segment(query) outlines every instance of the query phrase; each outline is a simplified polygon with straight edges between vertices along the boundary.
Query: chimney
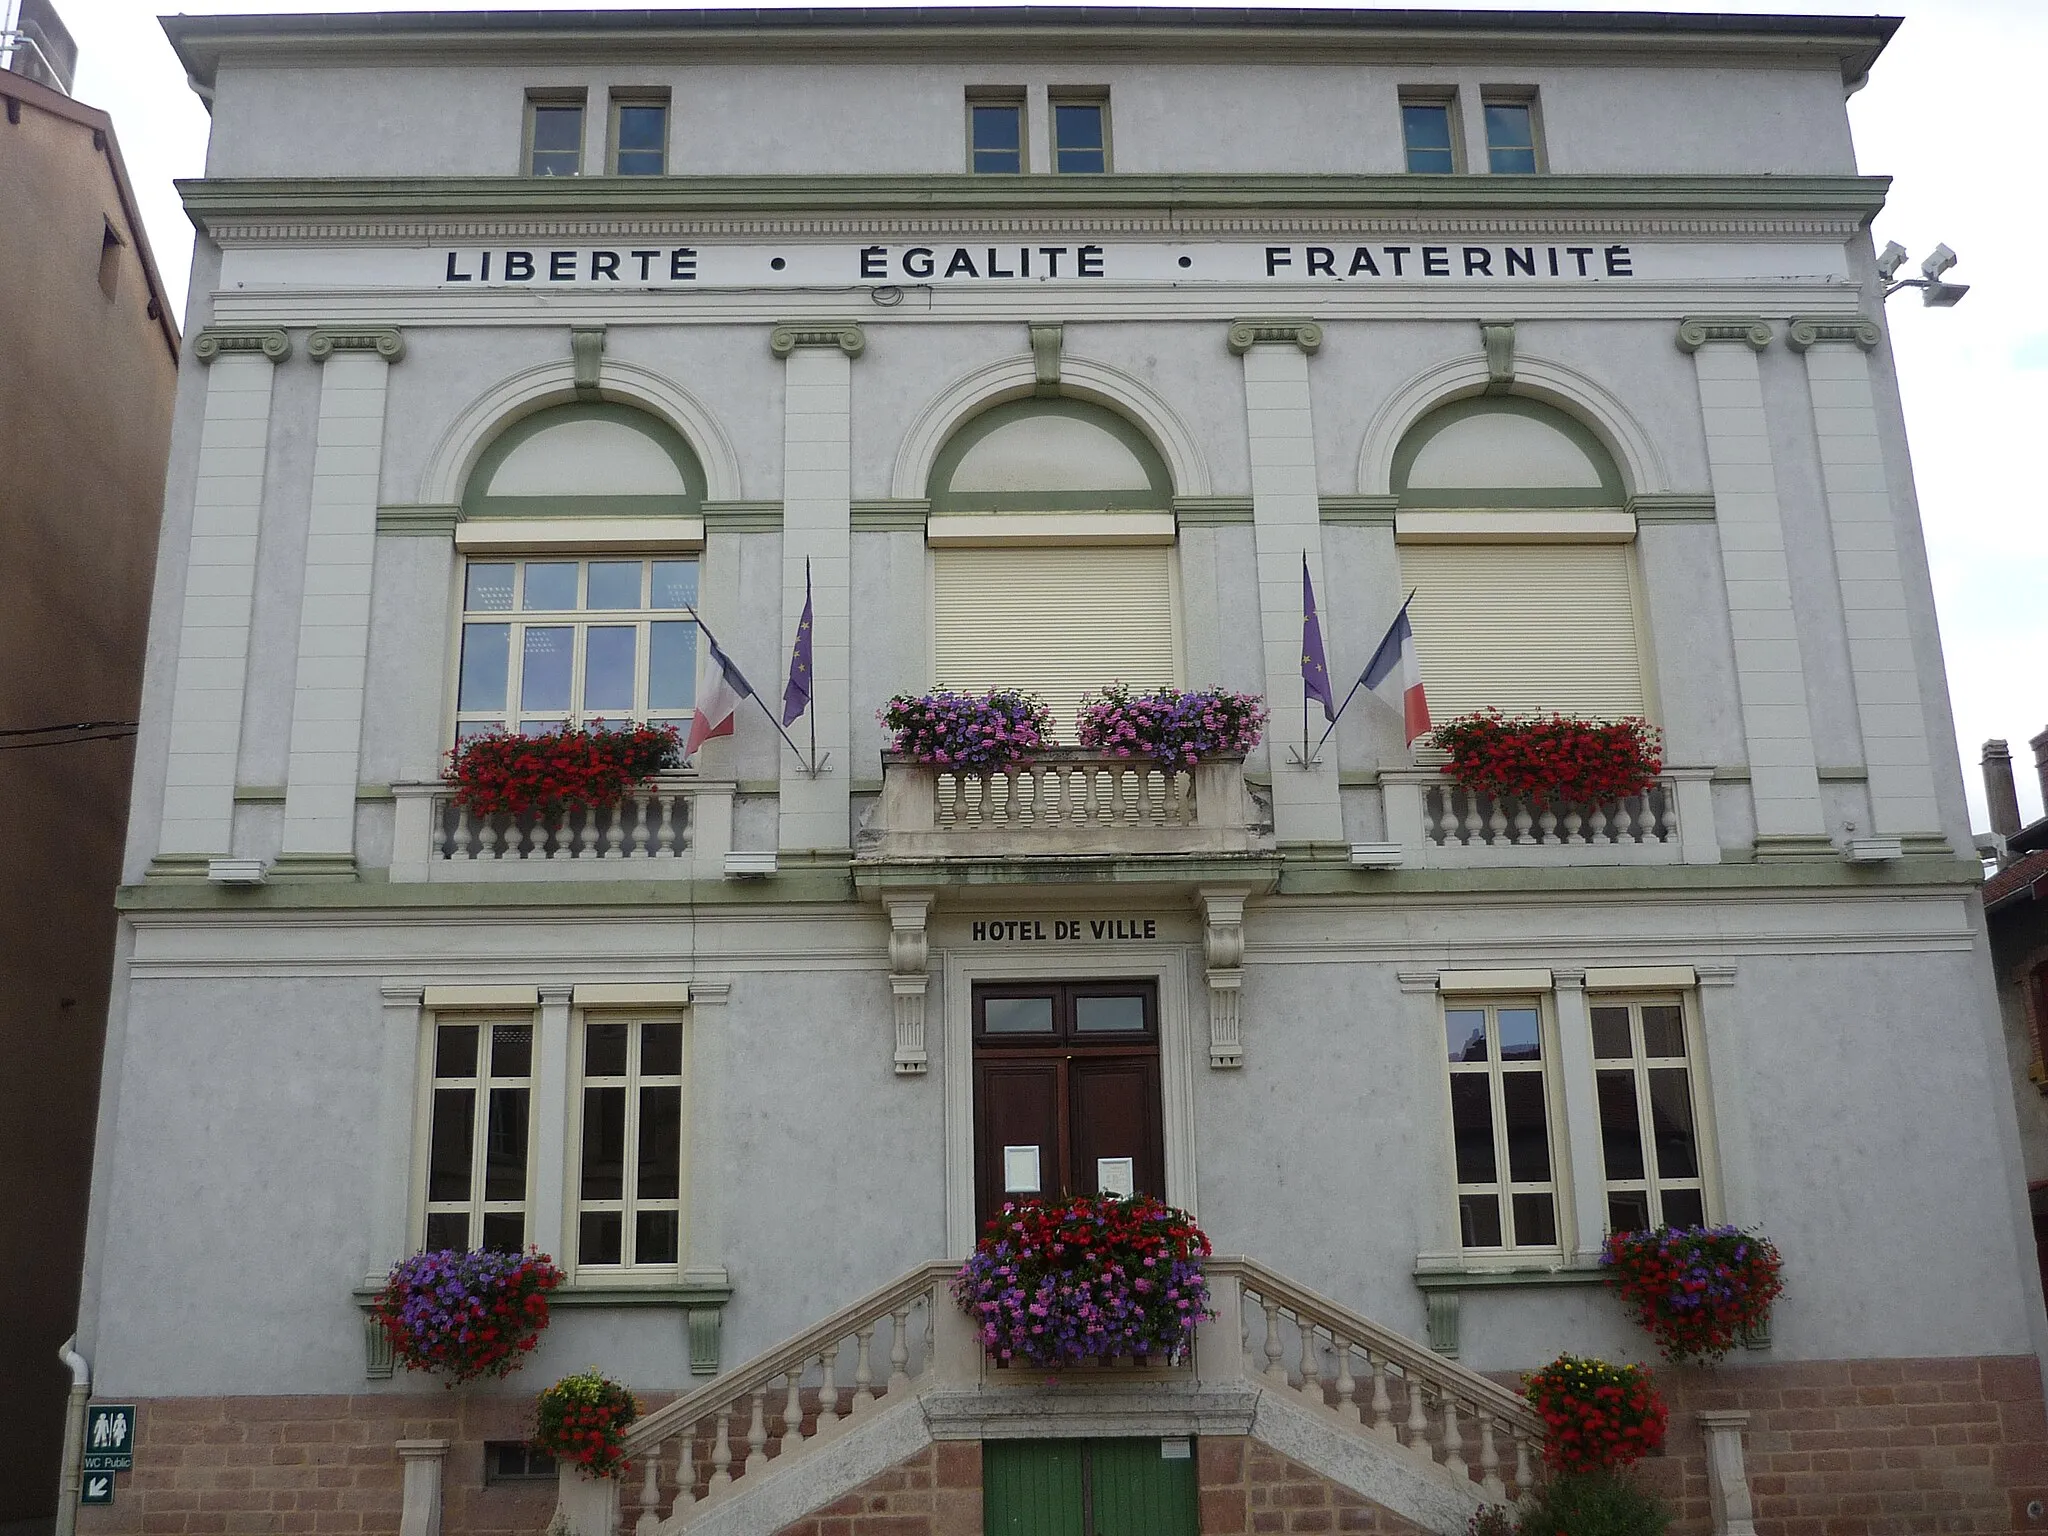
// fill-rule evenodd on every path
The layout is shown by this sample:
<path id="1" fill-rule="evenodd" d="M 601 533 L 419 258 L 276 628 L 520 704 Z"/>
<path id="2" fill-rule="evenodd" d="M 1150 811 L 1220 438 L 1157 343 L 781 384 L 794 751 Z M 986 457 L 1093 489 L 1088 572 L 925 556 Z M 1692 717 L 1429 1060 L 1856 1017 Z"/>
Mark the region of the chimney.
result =
<path id="1" fill-rule="evenodd" d="M 1981 763 L 1989 810 L 1992 832 L 2001 839 L 2009 840 L 2020 831 L 2021 824 L 2009 745 L 2004 739 L 1990 739 L 1983 744 Z M 2048 741 L 2048 733 L 2044 733 L 2042 741 Z"/>
<path id="2" fill-rule="evenodd" d="M 2048 729 L 2029 740 L 2034 753 L 2037 775 L 2041 783 L 2044 801 L 2044 811 L 2048 811 Z"/>

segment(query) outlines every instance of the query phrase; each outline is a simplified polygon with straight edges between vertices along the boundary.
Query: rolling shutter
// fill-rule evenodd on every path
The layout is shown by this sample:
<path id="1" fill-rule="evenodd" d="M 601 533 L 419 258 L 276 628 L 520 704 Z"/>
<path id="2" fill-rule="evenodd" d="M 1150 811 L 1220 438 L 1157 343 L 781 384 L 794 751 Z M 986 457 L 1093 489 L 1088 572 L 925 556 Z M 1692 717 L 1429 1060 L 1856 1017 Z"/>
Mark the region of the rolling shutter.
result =
<path id="1" fill-rule="evenodd" d="M 1629 544 L 1559 545 L 1403 545 L 1400 550 L 1404 586 L 1415 589 L 1410 615 L 1431 713 L 1436 722 L 1493 705 L 1510 714 L 1552 712 L 1610 719 L 1647 713 L 1631 576 Z"/>
<path id="2" fill-rule="evenodd" d="M 976 691 L 1007 687 L 1040 694 L 1054 712 L 1061 741 L 1072 743 L 1074 717 L 1081 695 L 1117 680 L 1141 691 L 1176 684 L 1178 649 L 1172 599 L 1171 548 L 1157 547 L 934 549 L 934 680 L 936 687 Z"/>

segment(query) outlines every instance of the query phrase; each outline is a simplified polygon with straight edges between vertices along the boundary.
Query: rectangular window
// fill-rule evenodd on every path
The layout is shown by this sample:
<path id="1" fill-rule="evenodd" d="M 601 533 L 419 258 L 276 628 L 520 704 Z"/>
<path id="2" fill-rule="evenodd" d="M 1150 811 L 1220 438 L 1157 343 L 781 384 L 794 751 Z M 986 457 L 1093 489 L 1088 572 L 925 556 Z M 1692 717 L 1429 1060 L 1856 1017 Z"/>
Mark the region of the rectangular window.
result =
<path id="1" fill-rule="evenodd" d="M 425 1250 L 484 1248 L 516 1253 L 527 1245 L 528 1153 L 531 1138 L 533 1027 L 531 1019 L 494 1020 L 440 1019 L 433 1028 L 423 1242 Z"/>
<path id="2" fill-rule="evenodd" d="M 1101 174 L 1109 170 L 1108 107 L 1106 96 L 1100 93 L 1052 94 L 1049 99 L 1052 122 L 1052 152 L 1055 171 L 1062 174 Z"/>
<path id="3" fill-rule="evenodd" d="M 1483 99 L 1483 112 L 1486 128 L 1490 171 L 1495 174 L 1534 174 L 1540 170 L 1535 103 L 1532 95 L 1487 93 Z"/>
<path id="4" fill-rule="evenodd" d="M 509 1482 L 556 1481 L 558 1477 L 556 1461 L 549 1454 L 534 1449 L 523 1441 L 486 1441 L 485 1446 L 484 1481 L 486 1486 Z"/>
<path id="5" fill-rule="evenodd" d="M 1444 1010 L 1461 1241 L 1465 1249 L 1559 1249 L 1558 1196 L 1551 1133 L 1552 1120 L 1542 1013 L 1535 1001 L 1461 1002 Z"/>
<path id="6" fill-rule="evenodd" d="M 581 172 L 584 111 L 584 101 L 581 92 L 573 95 L 530 95 L 527 106 L 527 174 L 534 176 L 575 176 Z"/>
<path id="7" fill-rule="evenodd" d="M 976 174 L 1020 174 L 1025 170 L 1024 137 L 1025 107 L 1021 92 L 971 92 L 968 101 L 970 168 Z"/>
<path id="8" fill-rule="evenodd" d="M 1455 130 L 1455 94 L 1451 93 L 1402 91 L 1400 99 L 1406 170 L 1411 173 L 1450 174 L 1458 169 Z"/>
<path id="9" fill-rule="evenodd" d="M 611 174 L 622 176 L 660 176 L 666 173 L 669 110 L 667 94 L 650 92 L 614 93 L 611 98 Z"/>
<path id="10" fill-rule="evenodd" d="M 504 728 L 530 734 L 600 721 L 618 724 L 640 721 L 686 727 L 694 704 L 698 630 L 690 612 L 697 599 L 698 566 L 695 557 L 472 560 L 467 564 L 456 703 L 456 741 Z"/>
<path id="11" fill-rule="evenodd" d="M 683 1026 L 680 1021 L 626 1019 L 593 1014 L 583 1023 L 582 1100 L 577 1169 L 577 1265 L 627 1268 L 677 1264 L 680 1260 L 683 1108 Z"/>
<path id="12" fill-rule="evenodd" d="M 1609 1224 L 1611 1231 L 1700 1226 L 1707 1220 L 1700 1139 L 1684 1010 L 1678 999 L 1632 1001 L 1589 999 Z"/>

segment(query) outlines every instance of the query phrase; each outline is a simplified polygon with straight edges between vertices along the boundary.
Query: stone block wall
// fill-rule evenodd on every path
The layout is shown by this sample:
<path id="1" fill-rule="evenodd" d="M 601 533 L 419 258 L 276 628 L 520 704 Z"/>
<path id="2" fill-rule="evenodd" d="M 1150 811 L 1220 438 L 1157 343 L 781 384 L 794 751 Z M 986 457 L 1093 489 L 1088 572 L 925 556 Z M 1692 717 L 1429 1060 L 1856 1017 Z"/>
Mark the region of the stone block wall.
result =
<path id="1" fill-rule="evenodd" d="M 1202 1536 L 1248 1536 L 1252 1533 L 1372 1533 L 1377 1536 L 1428 1536 L 1422 1529 L 1288 1459 L 1258 1441 L 1243 1437 L 1206 1437 L 1198 1445 Z"/>
<path id="2" fill-rule="evenodd" d="M 938 1442 L 811 1515 L 783 1528 L 777 1536 L 980 1536 L 982 1529 L 982 1462 L 980 1442 Z"/>

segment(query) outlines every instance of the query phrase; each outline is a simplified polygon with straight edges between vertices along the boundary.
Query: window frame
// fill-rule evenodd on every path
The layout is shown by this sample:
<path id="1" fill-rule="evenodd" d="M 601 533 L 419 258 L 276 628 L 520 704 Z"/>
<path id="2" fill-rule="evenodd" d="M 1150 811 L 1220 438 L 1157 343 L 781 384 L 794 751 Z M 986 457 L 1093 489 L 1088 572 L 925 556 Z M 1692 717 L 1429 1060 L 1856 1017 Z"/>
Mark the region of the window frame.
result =
<path id="1" fill-rule="evenodd" d="M 606 174 L 610 176 L 629 175 L 636 179 L 665 176 L 670 173 L 671 143 L 673 120 L 671 93 L 666 87 L 613 88 L 608 94 L 606 165 Z M 623 109 L 657 107 L 662 111 L 661 168 L 655 171 L 626 173 L 620 170 L 621 144 L 621 122 Z"/>
<path id="2" fill-rule="evenodd" d="M 1545 146 L 1539 95 L 1537 87 L 1497 85 L 1480 87 L 1481 126 L 1486 136 L 1487 172 L 1492 175 L 1541 175 L 1548 173 L 1549 167 Z M 1493 107 L 1518 107 L 1526 110 L 1529 124 L 1531 167 L 1528 171 L 1505 171 L 1497 169 L 1494 163 L 1495 146 L 1486 112 Z M 1518 151 L 1524 146 L 1516 145 L 1509 148 Z"/>
<path id="3" fill-rule="evenodd" d="M 578 111 L 577 166 L 568 176 L 580 176 L 584 173 L 589 105 L 587 89 L 580 87 L 544 87 L 528 89 L 524 97 L 522 148 L 519 174 L 529 179 L 554 179 L 558 173 L 543 175 L 535 169 L 537 110 L 544 108 L 575 107 Z"/>
<path id="4" fill-rule="evenodd" d="M 1114 172 L 1113 145 L 1109 88 L 1105 86 L 1052 86 L 1047 91 L 1047 123 L 1049 170 L 1055 175 L 1108 175 Z M 1094 106 L 1099 112 L 1102 164 L 1100 171 L 1069 171 L 1062 168 L 1060 161 L 1062 152 L 1058 133 L 1059 109 L 1064 106 Z"/>
<path id="5" fill-rule="evenodd" d="M 1441 992 L 1436 1000 L 1436 1048 L 1443 1063 L 1443 1113 L 1451 1183 L 1451 1213 L 1460 1256 L 1468 1267 L 1527 1267 L 1532 1260 L 1551 1266 L 1564 1264 L 1574 1251 L 1577 1239 L 1564 1084 L 1565 1069 L 1553 993 L 1510 992 Z M 1508 1067 L 1518 1075 L 1541 1075 L 1550 1176 L 1547 1181 L 1514 1180 L 1505 1125 L 1505 1096 L 1499 1088 L 1506 1065 L 1500 1058 L 1495 1018 L 1503 1008 L 1533 1008 L 1537 1016 L 1539 1055 L 1533 1074 L 1525 1063 Z M 1488 1084 L 1495 1179 L 1485 1184 L 1458 1178 L 1455 1106 L 1451 1082 L 1458 1076 L 1484 1076 Z M 1515 1236 L 1514 1195 L 1549 1193 L 1555 1237 L 1551 1243 L 1534 1244 L 1505 1241 L 1497 1245 L 1469 1245 L 1464 1241 L 1463 1200 L 1468 1195 L 1493 1194 L 1499 1203 L 1500 1229 L 1505 1240 Z M 1485 1063 L 1451 1062 L 1448 1057 L 1448 1013 L 1484 1010 L 1488 1019 L 1489 1051 Z"/>
<path id="6" fill-rule="evenodd" d="M 690 1248 L 693 1043 L 687 1007 L 578 1006 L 572 1015 L 563 1179 L 563 1269 L 571 1285 L 652 1286 L 675 1284 L 687 1267 Z M 600 1074 L 594 1086 L 624 1086 L 628 1113 L 620 1198 L 598 1198 L 593 1202 L 601 1211 L 617 1210 L 621 1218 L 621 1262 L 614 1264 L 587 1262 L 582 1257 L 582 1217 L 586 1208 L 582 1187 L 586 1089 L 593 1085 L 586 1054 L 587 1031 L 592 1023 L 623 1023 L 629 1027 L 628 1070 L 624 1075 Z M 673 1207 L 676 1217 L 676 1260 L 645 1264 L 625 1262 L 624 1255 L 633 1249 L 633 1217 L 638 1214 L 636 1150 L 640 1087 L 674 1085 L 679 1091 L 677 1194 L 674 1200 L 654 1200 L 653 1207 Z M 640 1070 L 642 1027 L 648 1024 L 674 1024 L 680 1032 L 680 1072 L 655 1075 L 659 1081 L 647 1085 Z"/>
<path id="7" fill-rule="evenodd" d="M 436 1089 L 457 1083 L 470 1084 L 483 1108 L 472 1107 L 470 1193 L 461 1203 L 468 1215 L 468 1249 L 482 1246 L 484 1218 L 514 1202 L 488 1199 L 482 1193 L 487 1172 L 488 1097 L 494 1078 L 489 1071 L 489 1032 L 499 1025 L 523 1026 L 530 1030 L 528 1073 L 524 1079 L 527 1095 L 526 1147 L 523 1189 L 516 1206 L 522 1219 L 522 1250 L 542 1241 L 534 1229 L 538 1191 L 537 1144 L 540 1071 L 540 1020 L 537 1008 L 496 1006 L 424 1008 L 415 1077 L 417 1083 L 412 1162 L 408 1190 L 408 1230 L 411 1253 L 426 1251 L 428 1220 L 458 1202 L 430 1198 Z M 466 1079 L 443 1079 L 437 1071 L 437 1046 L 443 1025 L 477 1027 L 479 1070 Z"/>
<path id="8" fill-rule="evenodd" d="M 1587 990 L 1585 1002 L 1595 1118 L 1594 1134 L 1601 1154 L 1597 1172 L 1605 1234 L 1614 1232 L 1610 1202 L 1616 1184 L 1641 1188 L 1651 1201 L 1652 1231 L 1663 1219 L 1662 1186 L 1667 1182 L 1657 1171 L 1649 1108 L 1647 1076 L 1652 1062 L 1669 1065 L 1679 1058 L 1650 1057 L 1645 1053 L 1640 1010 L 1645 1006 L 1676 1006 L 1680 1012 L 1697 1175 L 1669 1181 L 1675 1188 L 1696 1187 L 1700 1196 L 1703 1223 L 1713 1225 L 1723 1219 L 1711 1095 L 1708 1090 L 1703 1029 L 1695 991 L 1685 988 Z M 1631 1054 L 1628 1064 L 1635 1088 L 1638 1134 L 1644 1153 L 1644 1177 L 1612 1181 L 1607 1173 L 1604 1123 L 1599 1118 L 1599 1083 L 1601 1074 L 1618 1070 L 1619 1058 L 1601 1058 L 1592 1033 L 1594 1008 L 1625 1006 L 1630 1010 Z"/>
<path id="9" fill-rule="evenodd" d="M 1030 141 L 1030 116 L 1026 89 L 1022 87 L 994 86 L 968 87 L 966 92 L 963 124 L 966 142 L 966 171 L 972 175 L 1004 176 L 1029 174 L 1031 170 Z M 1018 163 L 1015 171 L 982 170 L 977 163 L 978 148 L 975 131 L 976 108 L 1011 108 L 1017 113 Z"/>
<path id="10" fill-rule="evenodd" d="M 1462 174 L 1467 168 L 1458 91 L 1455 86 L 1403 86 L 1398 89 L 1397 96 L 1404 172 L 1411 175 Z M 1408 143 L 1406 111 L 1411 107 L 1435 107 L 1444 111 L 1451 164 L 1448 171 L 1417 171 L 1410 162 L 1414 147 Z"/>

